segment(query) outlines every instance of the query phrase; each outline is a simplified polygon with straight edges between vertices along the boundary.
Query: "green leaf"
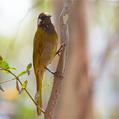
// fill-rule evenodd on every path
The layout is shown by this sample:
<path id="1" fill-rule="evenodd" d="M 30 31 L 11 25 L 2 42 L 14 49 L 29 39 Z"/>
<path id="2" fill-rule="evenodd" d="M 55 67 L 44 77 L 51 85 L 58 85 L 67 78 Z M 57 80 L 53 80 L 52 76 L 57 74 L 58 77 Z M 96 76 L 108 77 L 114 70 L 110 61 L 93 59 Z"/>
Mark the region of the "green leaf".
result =
<path id="1" fill-rule="evenodd" d="M 0 84 L 0 89 L 3 93 L 4 91 L 4 90 Z"/>
<path id="2" fill-rule="evenodd" d="M 23 71 L 17 76 L 20 77 L 26 74 L 27 72 L 28 71 Z"/>
<path id="3" fill-rule="evenodd" d="M 27 79 L 26 81 L 24 81 L 22 85 L 22 89 L 26 89 L 28 83 Z"/>
<path id="4" fill-rule="evenodd" d="M 29 71 L 31 69 L 32 65 L 30 62 L 27 66 L 27 69 L 25 70 Z"/>
<path id="5" fill-rule="evenodd" d="M 9 68 L 9 64 L 5 61 L 1 60 L 3 61 L 0 61 L 0 68 L 3 68 L 8 69 Z"/>

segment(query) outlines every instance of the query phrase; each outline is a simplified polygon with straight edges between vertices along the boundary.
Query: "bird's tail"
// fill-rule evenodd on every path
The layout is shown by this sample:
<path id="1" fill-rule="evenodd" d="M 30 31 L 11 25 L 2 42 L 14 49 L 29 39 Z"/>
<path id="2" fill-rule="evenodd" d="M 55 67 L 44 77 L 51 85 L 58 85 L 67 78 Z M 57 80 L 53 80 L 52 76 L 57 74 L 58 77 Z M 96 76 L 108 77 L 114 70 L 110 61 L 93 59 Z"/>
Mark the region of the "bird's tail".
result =
<path id="1" fill-rule="evenodd" d="M 44 72 L 44 70 L 40 70 L 36 75 L 37 91 L 35 98 L 38 105 L 37 108 L 37 114 L 40 115 L 41 115 L 41 111 L 40 108 L 42 108 L 42 83 Z"/>

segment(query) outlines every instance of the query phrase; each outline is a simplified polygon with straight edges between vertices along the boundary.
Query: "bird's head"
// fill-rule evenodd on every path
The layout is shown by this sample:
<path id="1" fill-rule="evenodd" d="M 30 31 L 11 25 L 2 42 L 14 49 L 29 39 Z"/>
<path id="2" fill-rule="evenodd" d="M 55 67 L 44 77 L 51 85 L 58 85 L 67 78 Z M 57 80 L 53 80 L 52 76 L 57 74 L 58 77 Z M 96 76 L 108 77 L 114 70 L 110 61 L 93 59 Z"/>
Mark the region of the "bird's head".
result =
<path id="1" fill-rule="evenodd" d="M 39 14 L 38 19 L 38 24 L 39 26 L 42 22 L 42 24 L 46 24 L 51 23 L 51 18 L 50 20 L 51 16 L 44 13 L 40 13 L 42 14 Z"/>
<path id="2" fill-rule="evenodd" d="M 44 13 L 41 13 L 38 17 L 38 19 L 45 20 L 46 19 L 50 19 L 51 16 Z"/>

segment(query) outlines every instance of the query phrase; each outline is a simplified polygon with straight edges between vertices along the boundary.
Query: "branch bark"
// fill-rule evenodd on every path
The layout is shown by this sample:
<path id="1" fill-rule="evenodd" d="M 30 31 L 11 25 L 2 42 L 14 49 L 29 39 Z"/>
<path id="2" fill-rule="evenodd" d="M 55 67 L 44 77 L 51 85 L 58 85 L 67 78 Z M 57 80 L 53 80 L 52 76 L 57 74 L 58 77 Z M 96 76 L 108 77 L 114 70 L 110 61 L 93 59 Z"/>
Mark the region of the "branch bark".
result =
<path id="1" fill-rule="evenodd" d="M 62 11 L 60 17 L 60 39 L 61 43 L 59 44 L 64 45 L 64 47 L 61 53 L 61 56 L 60 56 L 56 72 L 56 75 L 54 77 L 54 81 L 52 90 L 51 95 L 49 100 L 48 105 L 45 112 L 45 119 L 53 119 L 54 117 L 54 115 L 58 99 L 59 98 L 62 85 L 62 79 L 63 81 L 66 66 L 67 52 L 68 43 L 68 39 L 67 34 L 68 36 L 67 27 L 68 29 L 67 24 L 68 16 L 72 1 L 73 0 L 67 0 L 65 3 L 64 9 Z"/>

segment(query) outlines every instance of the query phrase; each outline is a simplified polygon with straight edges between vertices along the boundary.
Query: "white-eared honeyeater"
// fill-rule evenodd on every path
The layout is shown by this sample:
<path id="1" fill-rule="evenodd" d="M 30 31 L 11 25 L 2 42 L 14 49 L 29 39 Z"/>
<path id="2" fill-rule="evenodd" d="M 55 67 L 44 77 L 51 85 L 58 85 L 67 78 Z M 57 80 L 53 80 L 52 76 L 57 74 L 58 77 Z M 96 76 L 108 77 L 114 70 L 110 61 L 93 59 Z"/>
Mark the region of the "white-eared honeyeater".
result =
<path id="1" fill-rule="evenodd" d="M 40 106 L 42 109 L 42 84 L 43 76 L 45 71 L 45 67 L 47 67 L 51 62 L 55 56 L 56 54 L 58 42 L 58 37 L 53 24 L 52 23 L 50 17 L 52 16 L 48 15 L 47 15 L 43 13 L 41 13 L 38 17 L 38 21 L 37 30 L 35 34 L 33 48 L 33 62 L 36 79 L 37 88 L 36 99 L 36 100 L 38 104 L 38 106 Z M 40 109 L 37 107 L 37 108 L 38 115 L 42 114 L 41 113 Z"/>

